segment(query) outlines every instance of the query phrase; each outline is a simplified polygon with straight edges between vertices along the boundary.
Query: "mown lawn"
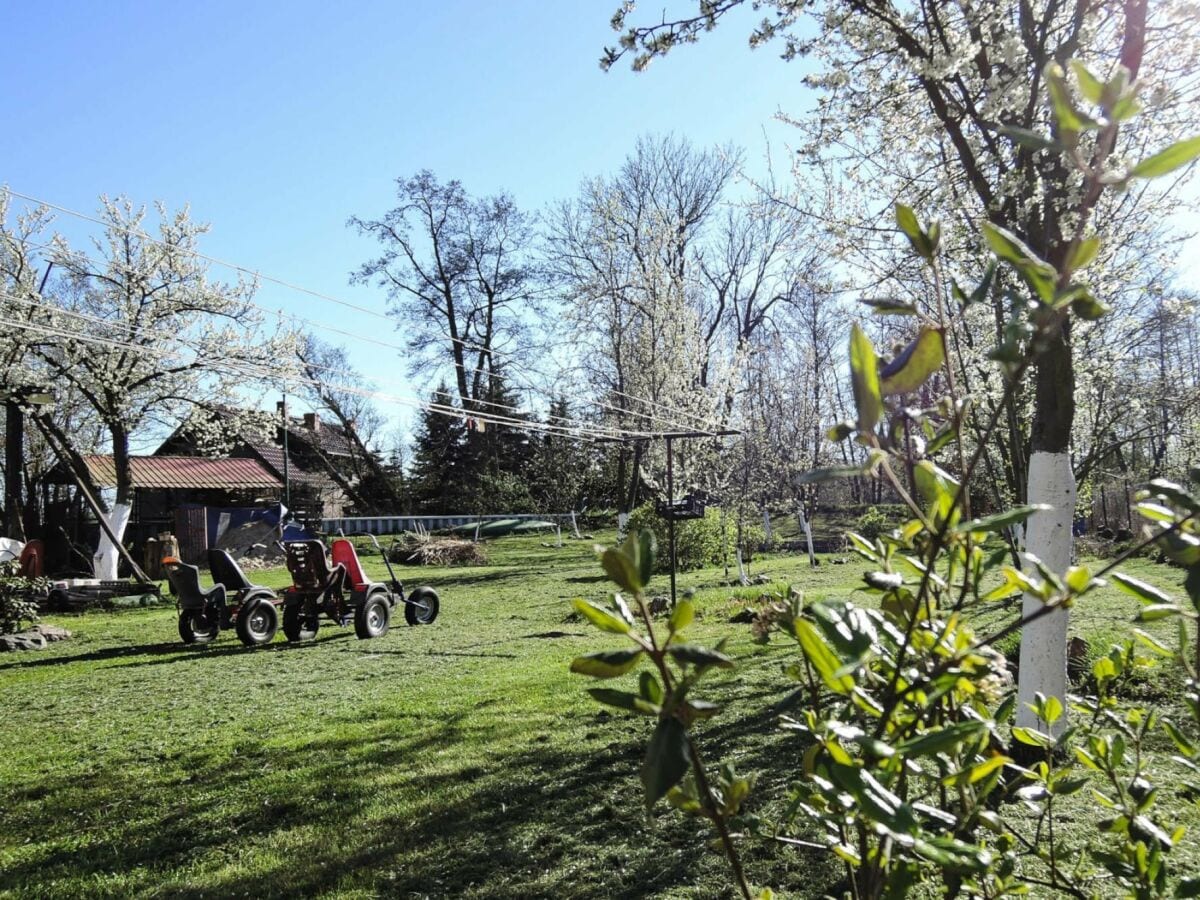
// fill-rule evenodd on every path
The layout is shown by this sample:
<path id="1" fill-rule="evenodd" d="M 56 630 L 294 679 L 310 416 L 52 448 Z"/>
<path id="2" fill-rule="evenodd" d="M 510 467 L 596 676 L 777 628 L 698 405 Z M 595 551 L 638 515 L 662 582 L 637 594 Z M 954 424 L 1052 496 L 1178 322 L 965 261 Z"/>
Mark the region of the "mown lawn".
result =
<path id="1" fill-rule="evenodd" d="M 18 897 L 122 896 L 545 897 L 729 897 L 723 860 L 706 850 L 702 826 L 661 808 L 649 822 L 642 811 L 637 770 L 650 723 L 600 710 L 565 667 L 574 655 L 614 644 L 570 615 L 570 597 L 602 598 L 606 591 L 588 541 L 571 541 L 559 550 L 530 535 L 494 540 L 488 567 L 403 571 L 410 586 L 427 581 L 442 592 L 442 615 L 431 627 L 397 627 L 381 641 L 357 641 L 351 629 L 325 625 L 314 642 L 246 650 L 228 633 L 207 648 L 184 647 L 177 639 L 174 611 L 164 607 L 51 619 L 75 631 L 75 638 L 39 653 L 0 657 L 0 895 Z M 792 650 L 780 641 L 761 648 L 750 642 L 747 627 L 726 621 L 737 608 L 717 569 L 681 576 L 680 589 L 695 587 L 701 612 L 694 638 L 712 641 L 727 634 L 739 670 L 712 683 L 728 709 L 701 729 L 707 755 L 764 773 L 757 796 L 779 798 L 799 762 L 799 749 L 776 725 L 778 703 L 794 687 L 779 671 Z M 840 872 L 821 855 L 748 846 L 750 878 L 796 897 L 818 896 L 835 885 Z M 756 559 L 752 570 L 797 583 L 811 599 L 852 597 L 863 566 L 852 562 L 810 570 L 799 557 Z M 1103 646 L 1137 604 L 1109 590 L 1077 613 L 1075 629 Z M 1179 675 L 1167 671 L 1143 684 L 1144 699 L 1169 705 Z M 1173 590 L 1180 581 L 1177 570 L 1138 561 L 1132 573 Z M 1194 807 L 1170 797 L 1183 821 L 1197 821 Z M 287 575 L 271 570 L 259 579 L 281 585 Z M 1080 828 L 1091 813 L 1080 807 Z"/>

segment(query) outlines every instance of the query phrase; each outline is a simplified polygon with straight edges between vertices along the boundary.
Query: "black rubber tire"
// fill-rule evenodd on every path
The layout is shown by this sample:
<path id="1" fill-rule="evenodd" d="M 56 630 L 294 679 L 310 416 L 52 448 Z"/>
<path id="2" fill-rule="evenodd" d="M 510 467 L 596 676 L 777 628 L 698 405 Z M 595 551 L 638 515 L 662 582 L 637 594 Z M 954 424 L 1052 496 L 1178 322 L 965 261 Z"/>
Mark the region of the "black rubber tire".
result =
<path id="1" fill-rule="evenodd" d="M 261 597 L 248 601 L 249 605 L 244 604 L 239 612 L 236 624 L 236 632 L 239 639 L 248 647 L 260 646 L 271 642 L 276 635 L 279 625 L 279 614 L 270 598 Z"/>
<path id="2" fill-rule="evenodd" d="M 317 616 L 308 616 L 304 614 L 302 604 L 293 604 L 284 608 L 283 623 L 284 634 L 288 641 L 293 642 L 313 639 L 319 631 L 319 620 Z"/>
<path id="3" fill-rule="evenodd" d="M 415 588 L 406 598 L 412 603 L 405 603 L 405 619 L 410 626 L 420 624 L 427 625 L 432 623 L 437 617 L 439 610 L 439 596 L 433 588 L 426 586 Z"/>
<path id="4" fill-rule="evenodd" d="M 178 623 L 178 628 L 181 639 L 186 644 L 207 644 L 216 638 L 219 633 L 219 617 L 217 613 L 206 609 L 186 609 L 180 612 Z"/>
<path id="5" fill-rule="evenodd" d="M 387 593 L 378 592 L 371 595 L 355 610 L 354 621 L 356 635 L 360 639 L 370 639 L 385 636 L 389 629 L 391 609 Z"/>
<path id="6" fill-rule="evenodd" d="M 47 608 L 52 612 L 68 612 L 70 605 L 69 598 L 67 592 L 55 589 L 49 592 L 47 599 Z"/>

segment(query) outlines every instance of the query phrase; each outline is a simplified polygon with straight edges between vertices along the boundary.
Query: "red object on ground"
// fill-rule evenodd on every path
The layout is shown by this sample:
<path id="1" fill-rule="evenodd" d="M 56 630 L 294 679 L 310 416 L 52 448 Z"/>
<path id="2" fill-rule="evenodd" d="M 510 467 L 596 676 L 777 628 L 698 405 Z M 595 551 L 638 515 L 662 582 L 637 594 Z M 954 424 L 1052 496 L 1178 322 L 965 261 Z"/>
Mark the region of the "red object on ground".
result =
<path id="1" fill-rule="evenodd" d="M 20 555 L 19 560 L 20 575 L 27 578 L 35 578 L 42 577 L 44 573 L 44 543 L 39 539 L 33 539 L 26 543 Z"/>

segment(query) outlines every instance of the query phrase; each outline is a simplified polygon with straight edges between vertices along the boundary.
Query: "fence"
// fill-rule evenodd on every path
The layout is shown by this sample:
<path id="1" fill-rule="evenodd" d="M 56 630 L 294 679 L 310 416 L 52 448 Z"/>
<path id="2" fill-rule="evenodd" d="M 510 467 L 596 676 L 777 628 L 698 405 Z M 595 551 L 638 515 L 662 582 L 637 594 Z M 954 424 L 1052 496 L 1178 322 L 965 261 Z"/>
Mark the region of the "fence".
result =
<path id="1" fill-rule="evenodd" d="M 575 527 L 575 513 L 559 514 L 466 515 L 436 515 L 430 516 L 412 515 L 330 518 L 321 520 L 321 531 L 327 534 L 362 532 L 378 535 L 393 534 L 408 531 L 436 531 L 494 521 L 551 521 Z"/>

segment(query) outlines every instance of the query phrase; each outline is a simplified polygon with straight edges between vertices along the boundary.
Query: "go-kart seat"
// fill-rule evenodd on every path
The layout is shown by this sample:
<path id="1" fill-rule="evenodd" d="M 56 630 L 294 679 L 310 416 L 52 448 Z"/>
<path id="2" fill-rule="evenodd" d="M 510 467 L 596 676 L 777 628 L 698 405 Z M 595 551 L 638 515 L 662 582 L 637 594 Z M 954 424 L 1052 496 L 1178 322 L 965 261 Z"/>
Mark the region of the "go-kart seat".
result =
<path id="1" fill-rule="evenodd" d="M 317 539 L 285 543 L 287 568 L 292 576 L 295 587 L 310 590 L 330 590 L 345 577 L 345 567 L 340 565 L 330 567 L 323 544 Z"/>
<path id="2" fill-rule="evenodd" d="M 177 557 L 167 557 L 161 560 L 169 581 L 180 600 L 181 605 L 186 608 L 200 608 L 210 605 L 225 605 L 226 585 L 217 583 L 207 590 L 200 587 L 199 567 L 182 563 Z"/>
<path id="3" fill-rule="evenodd" d="M 362 591 L 367 589 L 371 583 L 366 577 L 352 542 L 344 538 L 340 538 L 332 541 L 331 552 L 334 563 L 343 566 L 354 591 Z"/>
<path id="4" fill-rule="evenodd" d="M 208 550 L 208 557 L 210 572 L 214 582 L 225 586 L 227 591 L 234 592 L 249 590 L 255 587 L 248 579 L 227 551 L 213 548 Z"/>

